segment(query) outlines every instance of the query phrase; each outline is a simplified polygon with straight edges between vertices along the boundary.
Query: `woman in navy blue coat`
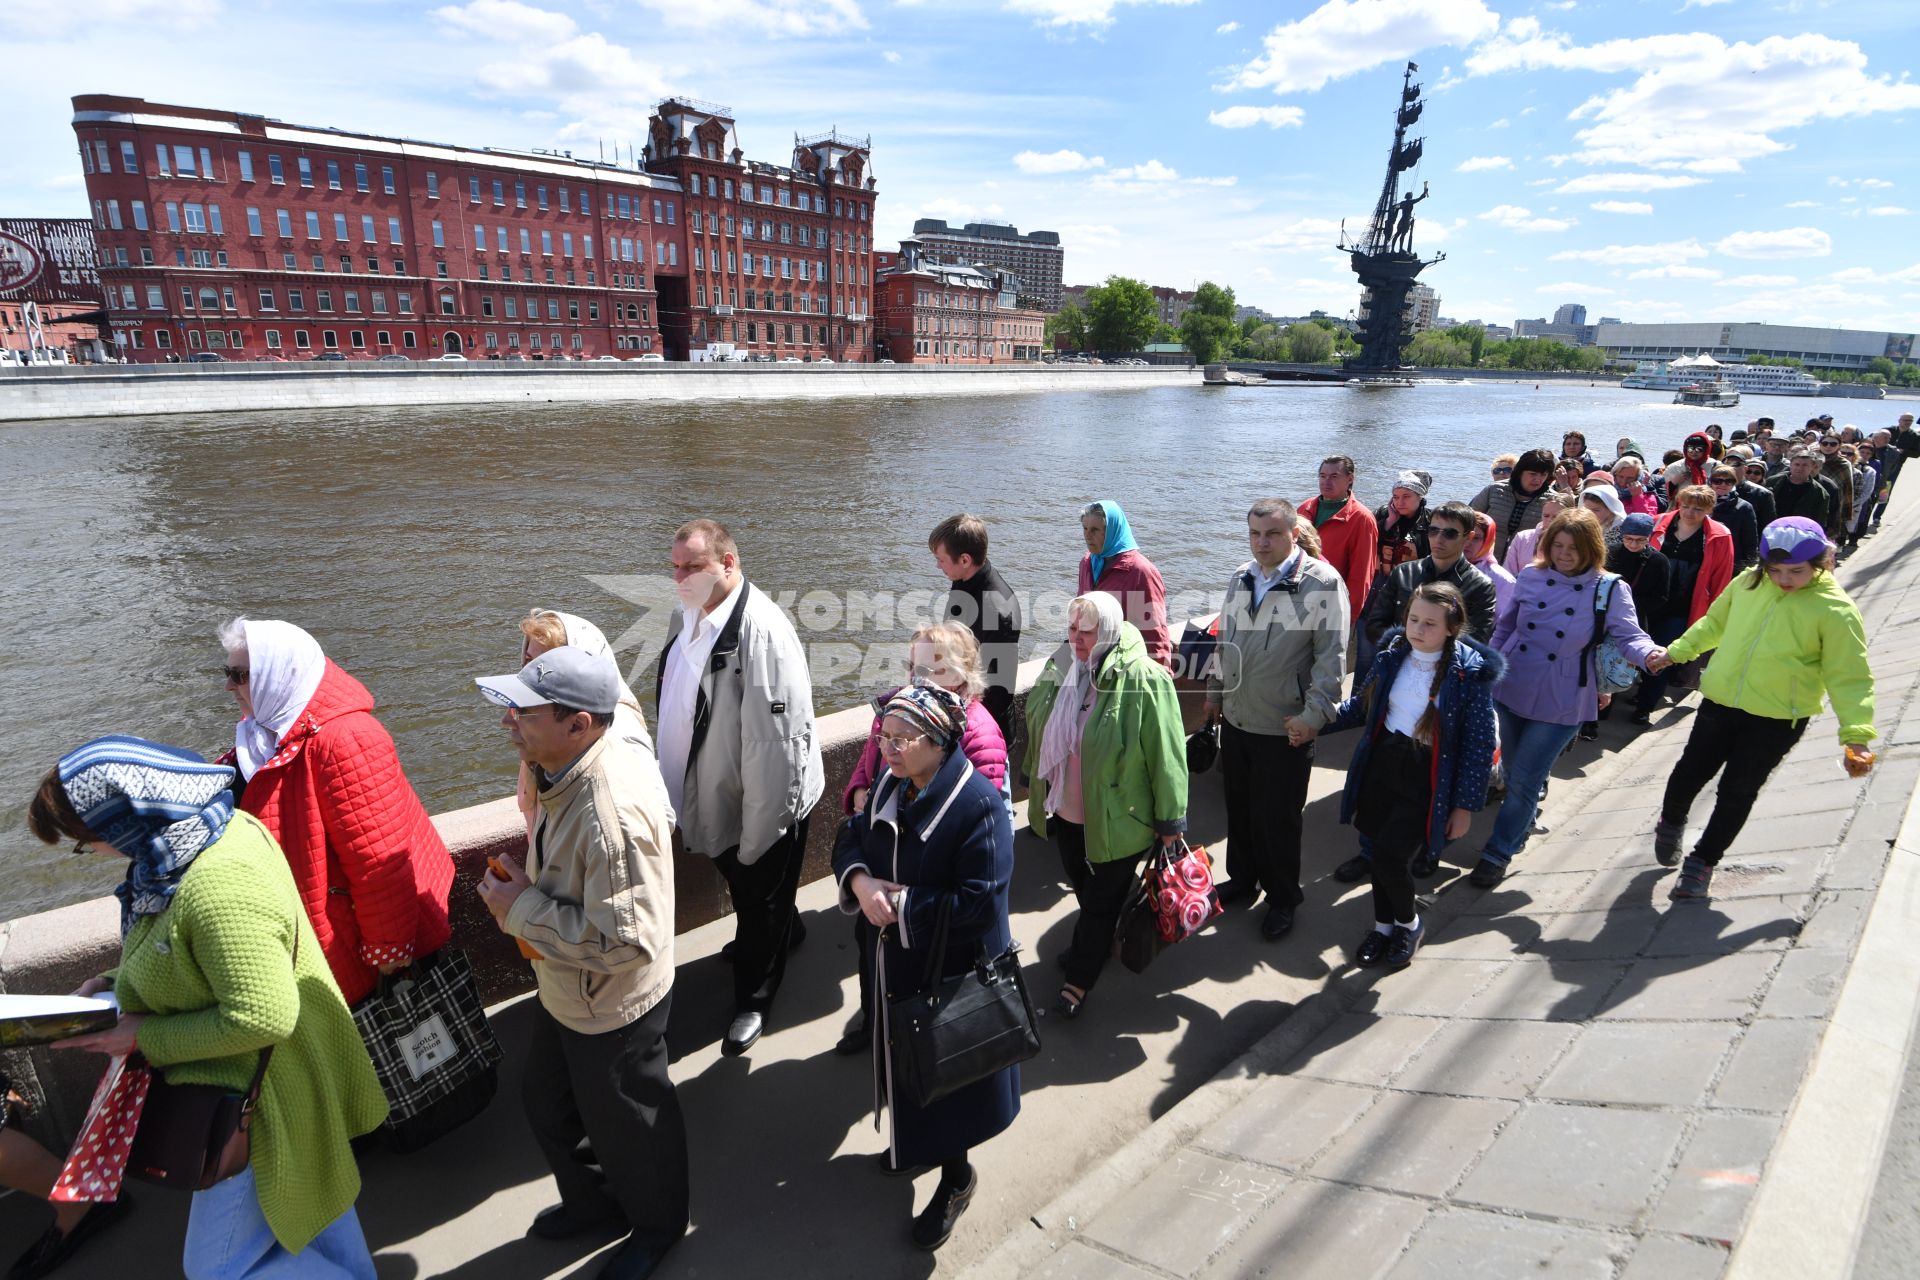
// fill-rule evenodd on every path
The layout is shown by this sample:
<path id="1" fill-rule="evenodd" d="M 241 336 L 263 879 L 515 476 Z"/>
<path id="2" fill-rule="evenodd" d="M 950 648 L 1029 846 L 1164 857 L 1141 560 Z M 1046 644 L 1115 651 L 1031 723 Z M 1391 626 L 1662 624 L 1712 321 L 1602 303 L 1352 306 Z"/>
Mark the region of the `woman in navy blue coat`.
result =
<path id="1" fill-rule="evenodd" d="M 888 1001 L 923 992 L 929 985 L 929 958 L 943 910 L 950 913 L 946 946 L 933 971 L 936 978 L 965 973 L 982 954 L 995 958 L 1009 946 L 1008 891 L 1014 858 L 1010 818 L 999 791 L 974 769 L 958 745 L 965 726 L 965 707 L 955 695 L 935 687 L 910 686 L 895 693 L 883 709 L 879 745 L 887 770 L 874 786 L 864 812 L 852 816 L 835 849 L 834 866 L 843 912 L 863 914 L 879 934 L 874 985 L 877 1007 L 867 1012 L 872 1029 L 876 1118 L 883 1109 L 890 1121 L 888 1150 L 878 1158 L 886 1172 L 899 1174 L 938 1164 L 943 1174 L 931 1202 L 913 1221 L 911 1235 L 916 1246 L 931 1251 L 943 1245 L 972 1198 L 977 1179 L 967 1152 L 1009 1127 L 1019 1110 L 1020 1070 L 1013 1066 L 922 1108 L 893 1088 L 887 1055 Z"/>

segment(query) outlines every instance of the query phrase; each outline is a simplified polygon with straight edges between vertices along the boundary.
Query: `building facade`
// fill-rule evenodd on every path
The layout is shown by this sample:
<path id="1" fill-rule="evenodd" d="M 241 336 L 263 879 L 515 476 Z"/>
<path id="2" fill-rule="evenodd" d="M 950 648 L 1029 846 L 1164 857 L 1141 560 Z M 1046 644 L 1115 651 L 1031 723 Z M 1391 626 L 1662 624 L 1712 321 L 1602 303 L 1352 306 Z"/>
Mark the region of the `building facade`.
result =
<path id="1" fill-rule="evenodd" d="M 899 252 L 878 254 L 875 295 L 876 339 L 880 352 L 897 363 L 950 364 L 991 364 L 1038 360 L 1044 347 L 1045 312 L 1017 307 L 1019 282 L 1010 273 L 926 260 L 917 240 L 905 240 Z"/>
<path id="2" fill-rule="evenodd" d="M 725 118 L 725 152 L 709 151 L 707 134 L 686 123 L 687 105 L 670 99 L 656 111 L 646 163 L 636 168 L 546 153 L 462 147 L 291 125 L 256 115 L 159 104 L 107 94 L 74 98 L 76 132 L 100 252 L 99 270 L 115 340 L 124 359 L 159 362 L 209 351 L 228 359 L 300 359 L 324 355 L 549 359 L 686 357 L 690 345 L 715 340 L 718 298 L 752 278 L 755 303 L 809 317 L 795 326 L 757 322 L 751 350 L 769 357 L 824 358 L 832 346 L 834 300 L 811 287 L 836 265 L 845 279 L 852 259 L 828 252 L 832 185 L 848 174 L 844 151 L 822 172 L 821 150 L 809 149 L 815 167 L 790 170 L 748 163 L 732 141 L 733 121 Z M 743 255 L 748 209 L 782 212 L 781 231 L 797 246 L 792 222 L 805 223 L 808 253 Z M 771 248 L 773 219 L 755 217 L 751 237 Z M 859 224 L 871 222 L 871 181 L 864 183 Z M 867 350 L 864 337 L 853 338 L 854 359 Z"/>
<path id="3" fill-rule="evenodd" d="M 1740 362 L 1753 354 L 1769 358 L 1792 357 L 1810 368 L 1867 372 L 1873 359 L 1883 357 L 1900 364 L 1913 359 L 1914 334 L 1751 323 L 1602 323 L 1598 326 L 1596 341 L 1612 362 L 1630 363 L 1706 354 L 1723 363 Z"/>
<path id="4" fill-rule="evenodd" d="M 1430 285 L 1416 284 L 1409 290 L 1407 300 L 1407 331 L 1416 334 L 1438 328 L 1440 297 Z"/>
<path id="5" fill-rule="evenodd" d="M 1584 326 L 1587 322 L 1587 309 L 1583 304 L 1567 303 L 1559 306 L 1554 313 L 1553 323 L 1557 325 Z"/>
<path id="6" fill-rule="evenodd" d="M 1022 235 L 1014 225 L 995 223 L 969 223 L 959 228 L 950 227 L 943 219 L 925 218 L 915 221 L 913 232 L 925 261 L 964 266 L 984 264 L 1013 275 L 1020 283 L 1020 292 L 1035 301 L 1048 314 L 1062 307 L 1064 250 L 1057 232 L 1035 231 Z"/>

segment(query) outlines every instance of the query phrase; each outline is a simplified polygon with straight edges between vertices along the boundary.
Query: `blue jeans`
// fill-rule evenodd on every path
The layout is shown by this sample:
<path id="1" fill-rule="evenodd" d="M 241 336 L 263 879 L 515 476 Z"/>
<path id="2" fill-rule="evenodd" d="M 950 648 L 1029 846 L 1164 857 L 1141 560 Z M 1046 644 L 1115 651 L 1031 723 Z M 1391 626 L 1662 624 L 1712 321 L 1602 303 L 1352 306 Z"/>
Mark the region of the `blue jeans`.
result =
<path id="1" fill-rule="evenodd" d="M 375 1269 L 355 1211 L 351 1206 L 297 1254 L 289 1253 L 276 1239 L 261 1211 L 252 1167 L 239 1175 L 193 1194 L 182 1265 L 187 1280 L 374 1280 Z"/>
<path id="2" fill-rule="evenodd" d="M 1642 674 L 1635 700 L 1636 710 L 1650 712 L 1657 710 L 1670 682 L 1672 667 L 1666 667 L 1657 675 Z M 1679 638 L 1689 627 L 1686 617 L 1659 618 L 1646 628 L 1655 644 L 1663 648 Z"/>
<path id="3" fill-rule="evenodd" d="M 1481 856 L 1504 867 L 1523 849 L 1539 807 L 1542 788 L 1556 760 L 1577 734 L 1578 724 L 1557 724 L 1534 720 L 1514 714 L 1503 704 L 1496 705 L 1507 788 L 1493 827 Z"/>

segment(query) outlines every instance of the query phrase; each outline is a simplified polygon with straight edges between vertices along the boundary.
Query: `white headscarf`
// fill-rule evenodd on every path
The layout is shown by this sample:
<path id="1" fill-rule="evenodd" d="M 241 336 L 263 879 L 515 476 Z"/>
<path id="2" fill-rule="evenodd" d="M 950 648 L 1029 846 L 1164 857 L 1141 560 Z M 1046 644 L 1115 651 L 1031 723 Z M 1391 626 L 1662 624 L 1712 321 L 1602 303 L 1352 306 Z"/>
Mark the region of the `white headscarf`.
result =
<path id="1" fill-rule="evenodd" d="M 247 781 L 275 752 L 279 743 L 311 701 L 326 669 L 326 657 L 318 641 L 303 629 L 285 621 L 241 620 L 248 660 L 248 686 L 254 711 L 235 725 L 235 748 L 240 772 Z"/>
<path id="2" fill-rule="evenodd" d="M 1065 778 L 1068 760 L 1080 751 L 1084 706 L 1092 693 L 1094 677 L 1107 654 L 1120 639 L 1123 620 L 1119 600 L 1109 593 L 1097 591 L 1078 597 L 1074 603 L 1087 600 L 1099 616 L 1096 643 L 1087 663 L 1075 657 L 1054 701 L 1043 734 L 1038 765 L 1039 776 L 1048 783 L 1047 814 L 1057 813 L 1060 790 Z"/>

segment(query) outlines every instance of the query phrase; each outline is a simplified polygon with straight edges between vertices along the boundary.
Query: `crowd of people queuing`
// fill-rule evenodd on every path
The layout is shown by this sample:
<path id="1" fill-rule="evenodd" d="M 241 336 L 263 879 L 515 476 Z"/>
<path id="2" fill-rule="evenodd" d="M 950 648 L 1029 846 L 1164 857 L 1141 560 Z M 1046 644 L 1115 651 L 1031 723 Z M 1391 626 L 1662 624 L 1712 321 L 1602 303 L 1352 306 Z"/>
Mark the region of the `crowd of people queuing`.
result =
<path id="1" fill-rule="evenodd" d="M 1357 966 L 1407 967 L 1425 939 L 1415 888 L 1495 797 L 1499 808 L 1466 878 L 1492 888 L 1525 850 L 1556 759 L 1637 682 L 1630 721 L 1647 726 L 1674 684 L 1701 691 L 1686 746 L 1659 805 L 1651 856 L 1679 870 L 1669 897 L 1700 901 L 1766 781 L 1827 699 L 1850 774 L 1872 768 L 1873 686 L 1860 614 L 1833 577 L 1834 561 L 1872 532 L 1919 437 L 1908 415 L 1870 438 L 1817 418 L 1793 439 L 1762 418 L 1724 441 L 1715 425 L 1655 458 L 1637 439 L 1618 439 L 1604 468 L 1584 435 L 1494 459 L 1488 484 L 1464 500 L 1438 500 L 1430 472 L 1401 470 L 1377 511 L 1358 501 L 1352 458 L 1326 457 L 1310 499 L 1259 498 L 1245 514 L 1249 558 L 1225 578 L 1203 693 L 1207 731 L 1217 728 L 1227 833 L 1223 904 L 1265 903 L 1260 934 L 1282 940 L 1303 903 L 1302 820 L 1318 737 L 1355 730 L 1339 809 L 1357 844 L 1333 877 L 1371 883 L 1374 922 L 1353 948 Z M 183 1260 L 189 1277 L 372 1276 L 350 1141 L 382 1124 L 387 1105 L 348 1010 L 381 980 L 446 945 L 453 866 L 362 686 L 292 622 L 237 619 L 220 630 L 225 683 L 239 710 L 232 749 L 216 759 L 132 737 L 98 738 L 61 757 L 33 796 L 29 825 L 39 839 L 122 860 L 122 963 L 77 994 L 113 993 L 120 1021 L 56 1047 L 141 1056 L 169 1076 L 243 1089 L 267 1051 L 246 1171 L 194 1195 Z M 697 518 L 675 532 L 669 554 L 679 600 L 657 670 L 651 731 L 600 630 L 580 616 L 537 607 L 519 622 L 518 671 L 475 679 L 519 757 L 525 857 L 497 857 L 475 891 L 532 964 L 537 992 L 522 1107 L 560 1195 L 527 1228 L 536 1237 L 626 1236 L 598 1274 L 618 1280 L 649 1275 L 690 1224 L 687 1134 L 665 1047 L 675 965 L 673 848 L 710 858 L 733 898 L 733 1009 L 721 1052 L 746 1055 L 765 1031 L 804 924 L 794 902 L 823 772 L 805 651 L 789 618 L 750 580 L 728 527 Z M 1022 625 L 1018 597 L 989 561 L 986 522 L 958 514 L 933 529 L 927 546 L 951 585 L 946 619 L 914 632 L 900 682 L 876 698 L 871 734 L 841 798 L 832 870 L 857 943 L 861 1000 L 835 1049 L 871 1057 L 874 1115 L 887 1121 L 880 1173 L 941 1175 L 907 1235 L 927 1251 L 945 1243 L 978 1183 L 968 1153 L 1010 1126 L 1021 1107 L 1018 1066 L 923 1105 L 900 1093 L 887 1067 L 888 1008 L 1008 946 L 1015 786 L 1025 784 L 1030 831 L 1053 844 L 1077 909 L 1054 1012 L 1080 1018 L 1114 948 L 1116 925 L 1146 853 L 1184 840 L 1191 778 L 1163 581 L 1117 501 L 1082 508 L 1084 546 L 1065 636 L 1023 704 L 1014 699 Z M 46 1276 L 129 1207 L 126 1196 L 104 1203 L 67 1202 L 9 1276 Z M 45 1199 L 62 1162 L 0 1118 L 0 1176 Z M 1720 779 L 1708 824 L 1686 850 L 1688 813 L 1716 773 Z"/>

